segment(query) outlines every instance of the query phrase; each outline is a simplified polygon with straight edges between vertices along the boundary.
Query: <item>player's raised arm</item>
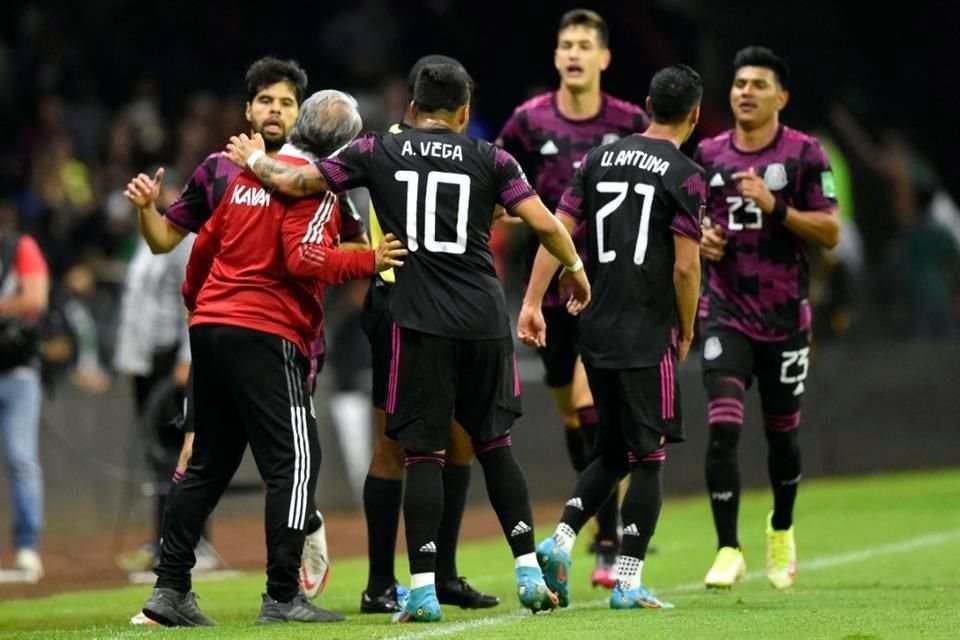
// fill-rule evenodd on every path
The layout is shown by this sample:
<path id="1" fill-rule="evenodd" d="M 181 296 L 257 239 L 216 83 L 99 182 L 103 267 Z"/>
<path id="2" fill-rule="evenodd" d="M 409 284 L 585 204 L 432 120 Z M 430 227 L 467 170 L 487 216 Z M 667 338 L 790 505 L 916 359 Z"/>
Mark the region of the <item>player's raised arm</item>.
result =
<path id="1" fill-rule="evenodd" d="M 124 191 L 126 198 L 136 207 L 141 233 L 152 253 L 157 254 L 168 253 L 179 244 L 189 231 L 175 225 L 165 218 L 156 207 L 164 174 L 164 170 L 161 166 L 152 178 L 142 172 L 129 181 Z"/>
<path id="2" fill-rule="evenodd" d="M 263 184 L 289 196 L 300 197 L 329 190 L 328 184 L 314 164 L 295 165 L 266 156 L 264 143 L 260 134 L 255 134 L 252 139 L 244 133 L 237 136 L 232 136 L 226 147 L 225 154 L 232 162 L 242 167 L 249 167 Z"/>

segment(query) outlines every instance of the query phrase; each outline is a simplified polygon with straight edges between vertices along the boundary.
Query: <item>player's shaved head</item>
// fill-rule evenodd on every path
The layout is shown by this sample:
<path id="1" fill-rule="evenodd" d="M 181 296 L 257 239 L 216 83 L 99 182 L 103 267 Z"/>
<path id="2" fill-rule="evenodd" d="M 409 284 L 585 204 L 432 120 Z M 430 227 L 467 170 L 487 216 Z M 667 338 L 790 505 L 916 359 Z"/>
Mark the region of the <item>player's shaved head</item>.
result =
<path id="1" fill-rule="evenodd" d="M 411 97 L 413 96 L 415 89 L 417 78 L 424 67 L 428 65 L 434 65 L 441 64 L 454 66 L 466 71 L 464 66 L 460 62 L 454 58 L 449 56 L 438 54 L 430 54 L 424 56 L 417 60 L 411 68 L 408 74 L 407 81 L 408 90 Z"/>
<path id="2" fill-rule="evenodd" d="M 665 67 L 656 72 L 651 80 L 649 90 L 649 99 L 654 121 L 663 124 L 675 124 L 684 120 L 701 102 L 703 91 L 702 79 L 696 71 L 687 65 L 678 64 Z"/>
<path id="3" fill-rule="evenodd" d="M 420 112 L 429 113 L 440 111 L 455 112 L 461 107 L 469 103 L 472 81 L 470 77 L 462 66 L 449 64 L 428 64 L 422 68 L 417 77 L 414 92 L 413 101 L 416 107 Z"/>

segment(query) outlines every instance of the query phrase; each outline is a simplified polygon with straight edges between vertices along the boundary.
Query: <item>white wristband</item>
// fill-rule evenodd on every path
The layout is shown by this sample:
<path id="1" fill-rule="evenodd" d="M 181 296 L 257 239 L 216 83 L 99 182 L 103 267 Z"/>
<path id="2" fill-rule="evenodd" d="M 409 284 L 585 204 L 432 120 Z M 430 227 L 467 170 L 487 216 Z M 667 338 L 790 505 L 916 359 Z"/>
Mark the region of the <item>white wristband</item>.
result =
<path id="1" fill-rule="evenodd" d="M 569 266 L 564 266 L 566 272 L 575 273 L 583 269 L 583 264 L 582 259 L 578 257 L 575 263 Z"/>
<path id="2" fill-rule="evenodd" d="M 246 162 L 247 166 L 252 170 L 255 171 L 255 164 L 257 160 L 265 155 L 264 151 L 258 149 L 251 153 Z"/>

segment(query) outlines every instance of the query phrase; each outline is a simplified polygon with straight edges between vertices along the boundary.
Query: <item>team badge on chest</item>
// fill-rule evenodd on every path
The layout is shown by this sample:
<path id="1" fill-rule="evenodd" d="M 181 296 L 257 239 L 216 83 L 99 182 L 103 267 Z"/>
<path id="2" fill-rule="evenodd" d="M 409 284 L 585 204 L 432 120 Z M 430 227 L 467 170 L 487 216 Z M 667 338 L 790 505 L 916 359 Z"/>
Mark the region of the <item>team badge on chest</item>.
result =
<path id="1" fill-rule="evenodd" d="M 772 191 L 778 191 L 787 186 L 788 180 L 785 166 L 781 163 L 772 163 L 766 167 L 763 179 L 768 188 Z"/>

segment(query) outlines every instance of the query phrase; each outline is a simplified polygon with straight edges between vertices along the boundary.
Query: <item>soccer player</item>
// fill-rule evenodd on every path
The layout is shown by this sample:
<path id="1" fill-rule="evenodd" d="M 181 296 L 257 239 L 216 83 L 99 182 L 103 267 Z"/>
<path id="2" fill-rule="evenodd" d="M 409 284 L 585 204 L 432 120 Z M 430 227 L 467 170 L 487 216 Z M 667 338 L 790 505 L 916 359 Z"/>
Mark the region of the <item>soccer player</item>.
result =
<path id="1" fill-rule="evenodd" d="M 599 79 L 611 60 L 608 27 L 603 18 L 593 11 L 577 9 L 564 13 L 559 25 L 554 63 L 560 77 L 560 89 L 535 97 L 518 107 L 504 126 L 496 142 L 517 158 L 550 210 L 555 209 L 580 160 L 587 151 L 627 135 L 645 130 L 650 121 L 641 107 L 615 98 L 601 91 Z M 566 445 L 574 470 L 581 473 L 592 458 L 597 424 L 594 402 L 577 351 L 578 320 L 566 312 L 555 286 L 551 286 L 543 301 L 549 334 L 546 344 L 538 350 L 546 371 L 545 382 L 552 392 L 563 422 Z M 591 578 L 592 584 L 612 588 L 614 584 L 612 570 L 618 547 L 616 496 L 597 513 L 596 566 Z M 538 245 L 532 235 L 528 253 L 531 265 Z"/>
<path id="2" fill-rule="evenodd" d="M 176 247 L 188 233 L 197 233 L 220 203 L 227 188 L 242 170 L 225 158 L 221 151 L 209 155 L 195 170 L 180 197 L 161 215 L 156 206 L 164 173 L 162 167 L 152 178 L 142 173 L 130 181 L 124 194 L 137 209 L 142 234 L 154 253 L 168 253 Z M 297 115 L 307 84 L 307 74 L 296 62 L 267 56 L 257 60 L 247 70 L 245 80 L 247 95 L 245 115 L 252 131 L 263 136 L 268 154 L 276 154 L 286 141 Z M 326 545 L 325 527 L 319 511 L 312 511 L 309 517 L 301 567 L 301 582 L 303 593 L 312 598 L 319 594 L 326 585 L 329 567 Z M 347 241 L 365 242 L 363 223 L 345 200 L 346 209 L 340 209 L 343 216 L 342 237 Z M 312 369 L 317 369 L 324 356 L 324 343 L 321 336 L 313 345 Z M 189 437 L 185 441 L 181 456 L 191 451 Z M 191 420 L 185 420 L 185 430 L 189 433 L 192 429 Z M 192 414 L 190 407 L 192 391 L 188 390 L 188 414 Z M 177 483 L 183 474 L 176 474 L 173 481 Z"/>
<path id="3" fill-rule="evenodd" d="M 384 230 L 394 233 L 410 251 L 404 270 L 398 273 L 390 301 L 393 343 L 387 399 L 387 433 L 404 447 L 406 470 L 404 514 L 411 579 L 411 594 L 397 621 L 436 621 L 442 616 L 435 589 L 436 537 L 442 510 L 442 471 L 452 416 L 471 437 L 486 479 L 487 491 L 514 556 L 520 603 L 534 611 L 556 606 L 556 596 L 547 590 L 535 556 L 531 507 L 523 473 L 513 454 L 509 432 L 520 409 L 520 389 L 502 286 L 496 274 L 488 242 L 496 204 L 533 227 L 546 247 L 567 266 L 561 284 L 571 290 L 570 308 L 578 310 L 589 302 L 590 289 L 569 234 L 542 204 L 513 158 L 502 149 L 462 134 L 468 123 L 471 80 L 462 67 L 442 65 L 428 65 L 419 73 L 412 103 L 415 128 L 393 135 L 370 134 L 351 144 L 342 153 L 305 170 L 271 160 L 245 135 L 232 137 L 227 152 L 235 162 L 249 164 L 270 187 L 294 194 L 367 186 Z"/>
<path id="4" fill-rule="evenodd" d="M 365 613 L 397 613 L 400 609 L 394 564 L 403 490 L 404 449 L 397 441 L 386 436 L 386 405 L 392 343 L 389 303 L 395 279 L 393 271 L 387 270 L 372 278 L 363 312 L 363 324 L 370 342 L 373 367 L 373 399 L 377 436 L 363 492 L 363 501 L 367 527 L 368 551 L 368 583 L 361 597 L 360 612 Z M 499 604 L 499 597 L 478 592 L 457 572 L 456 549 L 469 485 L 473 452 L 469 437 L 460 425 L 453 423 L 443 473 L 443 513 L 437 539 L 437 564 L 436 587 L 439 602 L 472 609 L 493 607 Z M 408 72 L 408 93 L 412 101 L 417 75 L 426 64 L 448 64 L 463 67 L 456 59 L 440 55 L 428 55 L 419 59 Z M 377 246 L 382 234 L 375 210 L 371 205 L 369 227 L 373 246 Z M 399 133 L 414 127 L 409 112 L 404 120 L 390 127 L 390 133 Z"/>
<path id="5" fill-rule="evenodd" d="M 665 444 L 684 440 L 680 409 L 680 390 L 674 373 L 676 364 L 686 358 L 693 336 L 700 277 L 700 216 L 706 189 L 702 169 L 680 152 L 678 147 L 690 136 L 698 120 L 703 86 L 699 74 L 686 65 L 675 65 L 659 70 L 651 80 L 646 106 L 654 120 L 644 134 L 635 134 L 591 151 L 583 158 L 556 211 L 568 230 L 585 223 L 587 234 L 587 267 L 594 281 L 594 301 L 580 317 L 580 348 L 599 415 L 598 455 L 580 476 L 554 534 L 537 545 L 537 553 L 548 587 L 558 592 L 561 607 L 569 604 L 568 580 L 572 550 L 578 532 L 628 474 L 631 482 L 622 502 L 623 540 L 615 571 L 617 581 L 609 600 L 613 609 L 670 607 L 645 589 L 641 577 L 645 555 L 659 515 L 662 499 L 662 469 L 666 455 Z M 539 250 L 521 311 L 518 332 L 523 342 L 540 347 L 550 340 L 541 301 L 558 263 Z"/>
<path id="6" fill-rule="evenodd" d="M 708 223 L 703 235 L 702 252 L 706 259 L 706 284 L 700 307 L 703 348 L 703 378 L 708 397 L 709 442 L 706 457 L 706 480 L 720 549 L 704 580 L 707 587 L 730 588 L 746 571 L 737 528 L 740 487 L 737 447 L 743 422 L 745 393 L 756 376 L 764 417 L 774 509 L 767 519 L 766 571 L 771 584 L 780 590 L 792 587 L 796 574 L 796 551 L 792 516 L 801 471 L 798 438 L 800 403 L 809 366 L 811 313 L 808 297 L 809 277 L 808 242 L 830 249 L 838 243 L 840 229 L 831 171 L 827 157 L 816 138 L 780 124 L 779 113 L 788 104 L 788 66 L 768 48 L 750 46 L 736 53 L 730 103 L 736 127 L 699 144 L 694 157 L 705 169 L 709 186 Z"/>
<path id="7" fill-rule="evenodd" d="M 266 487 L 267 586 L 257 624 L 342 621 L 344 616 L 318 609 L 298 591 L 298 577 L 307 516 L 312 507 L 320 454 L 313 406 L 307 381 L 311 345 L 322 329 L 324 284 L 336 284 L 350 278 L 369 277 L 378 270 L 402 265 L 398 258 L 407 252 L 389 236 L 376 251 L 341 251 L 334 248 L 339 234 L 338 199 L 332 194 L 289 202 L 265 190 L 249 171 L 231 181 L 222 201 L 199 233 L 188 266 L 182 293 L 189 314 L 194 371 L 195 431 L 193 455 L 184 477 L 168 500 L 156 585 L 142 612 L 151 619 L 167 626 L 192 626 L 213 624 L 200 611 L 190 590 L 193 549 L 201 528 L 241 462 L 248 442 Z M 362 125 L 354 98 L 337 91 L 321 91 L 305 101 L 290 134 L 291 143 L 277 154 L 303 164 L 334 152 L 358 134 Z"/>

